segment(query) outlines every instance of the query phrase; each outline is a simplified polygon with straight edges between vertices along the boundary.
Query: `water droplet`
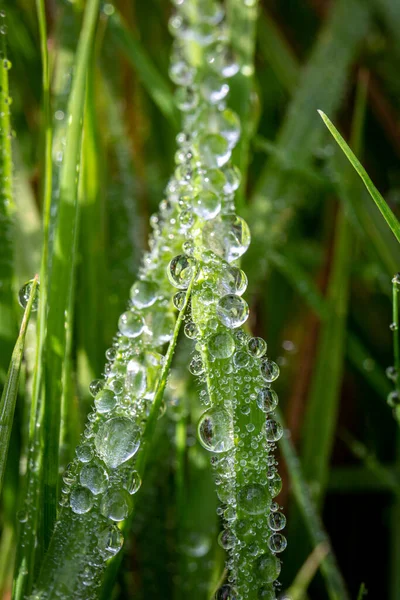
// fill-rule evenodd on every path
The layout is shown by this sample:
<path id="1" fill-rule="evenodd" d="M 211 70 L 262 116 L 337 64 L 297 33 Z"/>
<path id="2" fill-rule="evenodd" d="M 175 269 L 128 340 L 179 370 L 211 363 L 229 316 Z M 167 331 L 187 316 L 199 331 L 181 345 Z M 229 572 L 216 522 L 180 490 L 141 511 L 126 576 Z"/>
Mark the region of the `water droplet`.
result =
<path id="1" fill-rule="evenodd" d="M 186 336 L 190 339 L 194 339 L 199 336 L 199 331 L 195 323 L 191 322 L 186 323 L 184 328 L 184 332 Z"/>
<path id="2" fill-rule="evenodd" d="M 249 313 L 249 308 L 246 301 L 242 298 L 233 294 L 228 294 L 219 299 L 216 309 L 216 313 L 220 321 L 227 327 L 231 329 L 239 327 L 247 320 Z"/>
<path id="3" fill-rule="evenodd" d="M 92 464 L 83 466 L 80 476 L 80 484 L 91 491 L 93 495 L 97 495 L 105 491 L 107 487 L 108 481 L 108 474 L 101 466 Z"/>
<path id="4" fill-rule="evenodd" d="M 235 343 L 233 337 L 227 332 L 218 332 L 211 337 L 208 342 L 207 346 L 210 353 L 214 358 L 221 359 L 225 359 L 230 357 L 233 355 L 235 348 Z"/>
<path id="5" fill-rule="evenodd" d="M 18 296 L 18 300 L 21 307 L 25 309 L 28 303 L 30 294 L 34 281 L 33 279 L 23 285 L 20 290 Z M 39 301 L 39 283 L 36 288 L 35 296 L 32 305 L 32 312 L 38 311 Z"/>
<path id="6" fill-rule="evenodd" d="M 77 514 L 82 514 L 86 513 L 90 511 L 93 505 L 93 497 L 91 493 L 87 488 L 83 487 L 77 487 L 71 491 L 70 500 L 70 506 L 73 512 Z"/>
<path id="7" fill-rule="evenodd" d="M 278 365 L 274 362 L 266 358 L 261 364 L 261 374 L 264 379 L 269 383 L 271 383 L 276 380 L 279 376 L 280 372 Z"/>
<path id="8" fill-rule="evenodd" d="M 238 496 L 238 505 L 240 509 L 249 514 L 256 515 L 265 513 L 268 509 L 271 503 L 271 498 L 266 488 L 259 484 L 250 484 L 240 489 Z"/>
<path id="9" fill-rule="evenodd" d="M 201 375 L 204 371 L 204 365 L 200 355 L 199 354 L 195 354 L 189 364 L 189 370 L 193 375 L 197 376 Z"/>
<path id="10" fill-rule="evenodd" d="M 111 525 L 101 531 L 98 537 L 98 545 L 100 550 L 104 551 L 111 556 L 113 556 L 119 552 L 123 545 L 124 539 L 122 533 L 116 525 Z"/>
<path id="11" fill-rule="evenodd" d="M 120 316 L 118 324 L 119 329 L 122 334 L 129 338 L 134 338 L 140 335 L 143 331 L 145 324 L 142 316 L 138 314 L 131 311 L 127 311 Z"/>
<path id="12" fill-rule="evenodd" d="M 210 191 L 205 190 L 200 194 L 195 197 L 193 201 L 193 209 L 194 213 L 203 219 L 207 220 L 215 218 L 220 211 L 221 207 L 221 203 L 220 199 L 217 195 Z"/>
<path id="13" fill-rule="evenodd" d="M 268 518 L 268 523 L 270 528 L 274 531 L 279 531 L 283 529 L 285 527 L 286 523 L 286 518 L 284 514 L 280 512 L 271 512 Z"/>
<path id="14" fill-rule="evenodd" d="M 276 533 L 272 535 L 271 536 L 268 541 L 268 545 L 271 551 L 277 553 L 284 551 L 287 546 L 287 540 L 282 534 Z"/>
<path id="15" fill-rule="evenodd" d="M 237 369 L 243 369 L 249 366 L 250 360 L 249 354 L 243 351 L 239 351 L 234 354 L 233 361 L 234 364 Z"/>
<path id="16" fill-rule="evenodd" d="M 237 600 L 237 598 L 236 594 L 233 589 L 229 584 L 225 584 L 219 588 L 215 595 L 215 600 Z"/>
<path id="17" fill-rule="evenodd" d="M 256 561 L 255 566 L 256 571 L 259 576 L 267 583 L 273 583 L 279 576 L 281 569 L 281 562 L 273 555 L 266 554 L 262 554 Z"/>
<path id="18" fill-rule="evenodd" d="M 154 304 L 158 297 L 158 288 L 156 284 L 150 281 L 144 280 L 138 280 L 132 287 L 130 291 L 130 295 L 132 303 L 135 307 L 139 309 L 146 308 Z"/>
<path id="19" fill-rule="evenodd" d="M 130 419 L 123 417 L 116 417 L 106 421 L 99 429 L 95 437 L 95 442 L 96 450 L 107 466 L 113 469 L 131 458 L 137 452 L 140 442 L 139 431 L 135 424 Z"/>
<path id="20" fill-rule="evenodd" d="M 222 408 L 213 408 L 206 411 L 201 417 L 198 426 L 198 434 L 200 442 L 204 448 L 210 451 L 218 453 L 225 452 L 233 448 L 234 444 L 233 431 L 233 425 L 232 420 L 228 412 Z"/>
<path id="21" fill-rule="evenodd" d="M 112 411 L 116 404 L 116 397 L 114 393 L 109 389 L 103 389 L 95 396 L 95 404 L 97 412 L 102 413 L 100 414 Z"/>
<path id="22" fill-rule="evenodd" d="M 231 149 L 226 138 L 219 134 L 211 133 L 201 138 L 198 144 L 198 150 L 202 161 L 206 167 L 213 168 L 220 168 L 228 162 L 231 156 Z"/>
<path id="23" fill-rule="evenodd" d="M 242 270 L 227 264 L 225 264 L 220 276 L 217 282 L 217 287 L 221 294 L 235 294 L 241 296 L 245 291 L 247 287 L 248 281 L 246 274 Z"/>
<path id="24" fill-rule="evenodd" d="M 125 489 L 127 490 L 130 495 L 137 493 L 141 486 L 142 482 L 140 475 L 136 470 L 133 471 L 129 473 L 128 473 L 125 479 L 124 484 Z"/>
<path id="25" fill-rule="evenodd" d="M 397 331 L 398 329 L 398 324 L 396 322 L 392 322 L 389 327 L 390 327 L 391 332 L 392 331 Z"/>
<path id="26" fill-rule="evenodd" d="M 278 404 L 278 396 L 275 391 L 269 388 L 264 388 L 259 391 L 257 398 L 257 404 L 260 409 L 266 413 L 271 412 L 275 409 Z"/>
<path id="27" fill-rule="evenodd" d="M 389 393 L 387 397 L 387 401 L 388 405 L 392 408 L 394 408 L 400 404 L 400 395 L 398 391 L 394 390 Z"/>
<path id="28" fill-rule="evenodd" d="M 280 476 L 276 471 L 273 476 L 268 482 L 268 489 L 270 494 L 273 499 L 275 497 L 281 492 L 282 488 L 282 480 Z"/>
<path id="29" fill-rule="evenodd" d="M 221 532 L 220 533 L 218 537 L 218 542 L 221 547 L 226 550 L 232 549 L 234 545 L 236 540 L 235 536 L 230 530 L 226 529 Z"/>
<path id="30" fill-rule="evenodd" d="M 267 345 L 265 341 L 261 338 L 259 337 L 254 337 L 249 339 L 247 344 L 249 353 L 256 358 L 260 358 L 265 355 L 265 354 L 267 350 Z"/>
<path id="31" fill-rule="evenodd" d="M 95 397 L 98 393 L 100 391 L 104 388 L 105 382 L 105 380 L 101 379 L 94 379 L 89 385 L 89 390 L 91 394 L 91 395 Z"/>
<path id="32" fill-rule="evenodd" d="M 178 292 L 174 295 L 173 300 L 174 305 L 179 311 L 182 310 L 185 302 L 186 293 L 183 291 L 179 292 Z"/>
<path id="33" fill-rule="evenodd" d="M 235 215 L 221 215 L 207 222 L 203 228 L 202 236 L 204 245 L 229 263 L 234 261 L 244 254 L 249 246 L 251 237 L 247 223 L 241 218 Z"/>
<path id="34" fill-rule="evenodd" d="M 121 489 L 119 490 L 110 490 L 106 492 L 102 498 L 100 506 L 100 511 L 105 517 L 118 522 L 123 520 L 128 516 L 132 509 L 132 500 L 126 490 Z"/>
<path id="35" fill-rule="evenodd" d="M 283 429 L 281 425 L 279 423 L 272 419 L 268 419 L 265 424 L 266 433 L 266 437 L 267 441 L 271 442 L 275 442 L 277 441 L 282 437 L 283 433 Z"/>
<path id="36" fill-rule="evenodd" d="M 193 259 L 185 255 L 178 255 L 171 260 L 168 267 L 167 273 L 171 284 L 178 288 L 182 289 L 186 289 L 189 285 L 195 272 L 195 267 L 196 263 Z"/>
<path id="37" fill-rule="evenodd" d="M 273 586 L 262 586 L 258 589 L 257 594 L 257 596 L 259 600 L 277 600 L 277 598 L 275 590 Z"/>
<path id="38" fill-rule="evenodd" d="M 79 461 L 83 463 L 87 463 L 91 461 L 93 457 L 93 452 L 91 448 L 88 444 L 81 444 L 83 445 L 78 445 L 76 448 L 76 455 Z"/>
<path id="39" fill-rule="evenodd" d="M 131 359 L 128 363 L 127 367 L 126 384 L 127 391 L 135 398 L 140 398 L 144 396 L 147 390 L 147 372 L 145 367 L 136 359 Z"/>

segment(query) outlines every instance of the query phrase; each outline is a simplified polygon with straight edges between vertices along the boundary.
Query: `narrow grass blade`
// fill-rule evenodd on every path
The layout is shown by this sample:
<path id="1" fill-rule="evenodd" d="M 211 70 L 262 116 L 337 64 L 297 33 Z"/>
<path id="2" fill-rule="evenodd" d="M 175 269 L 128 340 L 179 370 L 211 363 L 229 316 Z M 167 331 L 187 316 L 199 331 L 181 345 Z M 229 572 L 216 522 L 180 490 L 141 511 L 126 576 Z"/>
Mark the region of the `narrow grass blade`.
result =
<path id="1" fill-rule="evenodd" d="M 328 535 L 324 529 L 323 525 L 314 502 L 312 499 L 308 485 L 303 474 L 298 456 L 290 439 L 291 438 L 284 434 L 279 443 L 280 448 L 287 466 L 290 477 L 293 494 L 297 505 L 300 511 L 308 532 L 313 547 L 318 547 L 322 542 L 329 551 L 321 564 L 321 571 L 324 577 L 328 594 L 329 600 L 349 600 L 349 595 L 344 580 L 337 564 L 335 556 L 332 549 Z M 279 412 L 278 417 L 280 422 L 284 427 L 283 417 Z"/>
<path id="2" fill-rule="evenodd" d="M 305 594 L 310 583 L 322 562 L 329 552 L 329 546 L 322 542 L 320 545 L 316 546 L 299 571 L 295 579 L 290 587 L 287 591 L 287 596 L 292 600 L 300 600 L 304 599 Z"/>
<path id="3" fill-rule="evenodd" d="M 108 26 L 113 40 L 122 50 L 135 69 L 143 85 L 148 93 L 155 103 L 171 124 L 175 130 L 177 126 L 177 114 L 172 92 L 168 83 L 159 72 L 142 45 L 135 37 L 124 22 L 122 17 L 115 10 L 108 20 Z"/>
<path id="4" fill-rule="evenodd" d="M 315 112 L 321 105 L 334 114 L 340 105 L 351 69 L 351 66 L 357 55 L 360 45 L 368 30 L 370 9 L 367 5 L 356 0 L 340 0 L 333 4 L 329 17 L 323 27 L 309 59 L 303 70 L 301 81 L 296 89 L 276 141 L 276 147 L 289 158 L 291 164 L 296 164 L 298 168 L 308 167 L 312 162 L 316 150 L 324 139 L 324 130 L 315 120 Z M 266 273 L 269 249 L 279 246 L 287 229 L 288 222 L 293 218 L 294 210 L 304 199 L 308 188 L 304 188 L 304 182 L 299 182 L 295 177 L 289 177 L 277 160 L 271 157 L 262 171 L 254 189 L 249 220 L 253 237 L 253 244 L 245 258 L 244 267 L 248 271 L 250 283 L 254 289 Z M 327 68 L 329 64 L 329 77 L 330 85 L 326 87 Z"/>
<path id="5" fill-rule="evenodd" d="M 382 196 L 374 185 L 364 168 L 340 134 L 326 115 L 326 114 L 319 110 L 318 112 L 329 130 L 336 141 L 345 154 L 352 165 L 361 178 L 370 195 L 379 209 L 388 226 L 399 243 L 400 241 L 400 223 Z"/>
<path id="6" fill-rule="evenodd" d="M 364 583 L 362 583 L 360 587 L 359 594 L 358 592 L 357 600 L 363 600 L 363 599 L 368 593 Z"/>
<path id="7" fill-rule="evenodd" d="M 7 377 L 0 402 L 0 494 L 1 494 L 3 483 L 12 428 L 15 408 L 17 398 L 20 372 L 24 348 L 26 332 L 32 309 L 33 304 L 35 301 L 38 283 L 37 275 L 30 286 L 29 299 L 26 306 L 17 341 L 13 351 Z"/>
<path id="8" fill-rule="evenodd" d="M 323 323 L 318 346 L 318 351 L 303 430 L 302 462 L 306 479 L 311 484 L 316 502 L 319 506 L 323 496 L 328 477 L 328 468 L 339 407 L 339 403 L 344 363 L 347 313 L 348 308 L 353 246 L 351 226 L 343 206 L 339 206 L 337 217 L 331 273 L 329 279 L 327 297 L 330 308 L 329 318 Z M 366 90 L 363 80 L 360 80 L 354 113 L 352 139 L 359 147 L 366 106 Z"/>
<path id="9" fill-rule="evenodd" d="M 56 516 L 58 479 L 59 445 L 62 389 L 67 340 L 66 323 L 68 328 L 72 326 L 71 319 L 72 284 L 75 265 L 76 241 L 78 218 L 78 206 L 77 201 L 78 183 L 77 170 L 80 159 L 80 149 L 82 128 L 81 123 L 83 116 L 87 68 L 94 41 L 99 8 L 99 0 L 90 0 L 87 4 L 77 50 L 75 68 L 68 110 L 69 126 L 66 137 L 66 149 L 60 176 L 60 196 L 52 264 L 52 272 L 49 284 L 47 326 L 45 357 L 45 390 L 43 479 L 44 483 L 44 529 L 45 545 L 49 543 Z"/>
<path id="10" fill-rule="evenodd" d="M 0 289 L 0 339 L 3 350 L 0 354 L 0 384 L 4 383 L 6 375 L 9 357 L 11 353 L 16 333 L 16 326 L 14 310 L 15 301 L 13 291 L 14 284 L 13 247 L 13 221 L 15 209 L 12 190 L 13 182 L 13 176 L 11 146 L 10 102 L 9 93 L 9 84 L 8 77 L 11 64 L 7 57 L 6 47 L 5 22 L 4 12 L 2 10 L 1 21 L 2 32 L 0 36 L 0 49 L 3 57 L 0 64 L 0 207 L 0 278 L 1 282 Z"/>

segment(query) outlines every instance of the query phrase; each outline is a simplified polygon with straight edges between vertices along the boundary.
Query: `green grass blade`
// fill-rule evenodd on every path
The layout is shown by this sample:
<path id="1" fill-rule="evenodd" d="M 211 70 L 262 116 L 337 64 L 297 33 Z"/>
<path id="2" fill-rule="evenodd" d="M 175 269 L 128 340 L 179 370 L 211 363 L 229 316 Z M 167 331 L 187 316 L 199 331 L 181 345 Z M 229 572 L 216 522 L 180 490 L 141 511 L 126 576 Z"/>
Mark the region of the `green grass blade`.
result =
<path id="1" fill-rule="evenodd" d="M 49 284 L 45 366 L 44 460 L 43 467 L 44 495 L 44 527 L 45 545 L 49 542 L 56 516 L 58 478 L 59 446 L 62 388 L 67 338 L 65 321 L 70 328 L 73 272 L 74 274 L 78 212 L 77 198 L 78 186 L 77 170 L 80 160 L 80 151 L 85 94 L 86 73 L 93 45 L 99 9 L 99 0 L 90 0 L 86 7 L 82 28 L 78 44 L 71 94 L 68 109 L 69 126 L 66 137 L 66 149 L 60 176 L 60 197 L 52 263 L 52 273 Z"/>
<path id="2" fill-rule="evenodd" d="M 23 355 L 27 327 L 29 322 L 33 304 L 35 300 L 38 283 L 37 275 L 31 284 L 28 302 L 26 306 L 18 338 L 13 351 L 7 377 L 0 402 L 0 494 L 1 494 L 3 483 L 11 434 L 18 391 L 20 371 Z"/>
<path id="3" fill-rule="evenodd" d="M 124 22 L 122 17 L 115 10 L 109 18 L 108 25 L 113 40 L 122 50 L 136 71 L 140 80 L 148 93 L 163 114 L 175 129 L 178 123 L 174 99 L 169 84 L 159 72 L 144 48 Z"/>
<path id="4" fill-rule="evenodd" d="M 288 157 L 290 164 L 295 164 L 299 168 L 309 167 L 313 160 L 315 151 L 324 139 L 324 129 L 316 122 L 315 112 L 321 105 L 333 113 L 339 108 L 351 70 L 351 66 L 357 55 L 360 45 L 369 28 L 369 6 L 356 0 L 340 0 L 332 5 L 331 12 L 320 34 L 309 59 L 302 72 L 302 77 L 295 91 L 276 141 L 276 145 L 280 152 Z M 304 184 L 293 177 L 288 177 L 279 160 L 270 157 L 255 186 L 249 218 L 253 239 L 253 244 L 246 256 L 244 264 L 253 289 L 266 273 L 269 248 L 279 245 L 289 221 L 293 218 L 294 210 L 304 196 Z M 330 86 L 326 85 L 326 65 L 329 65 L 329 76 Z"/>
<path id="5" fill-rule="evenodd" d="M 10 100 L 9 95 L 9 70 L 12 64 L 7 60 L 6 43 L 6 36 L 2 33 L 0 37 L 0 49 L 3 57 L 0 64 L 0 207 L 0 278 L 1 282 L 0 291 L 0 339 L 3 351 L 0 355 L 0 384 L 4 383 L 7 371 L 8 363 L 16 333 L 16 326 L 14 309 L 15 301 L 13 291 L 14 284 L 13 245 L 13 232 L 14 226 L 13 221 L 15 209 L 12 190 L 13 182 L 13 174 L 11 146 Z M 4 13 L 1 14 L 1 27 L 6 27 Z"/>
<path id="6" fill-rule="evenodd" d="M 300 462 L 290 438 L 285 434 L 279 442 L 280 448 L 289 472 L 292 489 L 295 500 L 307 529 L 313 547 L 316 547 L 323 542 L 329 550 L 328 554 L 323 560 L 321 564 L 321 570 L 325 580 L 328 594 L 330 600 L 349 600 L 349 595 L 342 575 L 339 569 L 328 535 L 325 530 L 317 509 L 310 493 L 309 487 L 303 474 Z M 282 414 L 278 413 L 278 418 L 282 425 L 284 425 Z"/>
<path id="7" fill-rule="evenodd" d="M 355 170 L 361 178 L 368 191 L 396 239 L 400 242 L 400 223 L 388 205 L 371 180 L 364 168 L 343 138 L 326 115 L 326 114 L 319 110 L 318 112 L 332 135 L 344 153 Z"/>

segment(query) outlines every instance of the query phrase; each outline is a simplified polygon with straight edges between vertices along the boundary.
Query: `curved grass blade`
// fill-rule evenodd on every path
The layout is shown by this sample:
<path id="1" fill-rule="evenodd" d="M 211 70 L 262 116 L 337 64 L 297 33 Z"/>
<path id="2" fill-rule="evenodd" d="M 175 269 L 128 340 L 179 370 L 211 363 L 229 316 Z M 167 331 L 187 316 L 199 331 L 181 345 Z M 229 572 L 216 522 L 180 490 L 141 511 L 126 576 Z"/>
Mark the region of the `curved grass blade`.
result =
<path id="1" fill-rule="evenodd" d="M 299 571 L 291 586 L 287 591 L 287 596 L 292 600 L 303 600 L 308 587 L 312 580 L 322 561 L 329 552 L 329 547 L 324 543 L 322 543 L 316 546 Z"/>
<path id="2" fill-rule="evenodd" d="M 31 284 L 28 302 L 26 306 L 18 338 L 13 351 L 7 377 L 0 402 L 0 495 L 2 490 L 9 446 L 19 383 L 19 377 L 23 355 L 26 332 L 37 290 L 38 282 L 38 276 L 36 276 Z"/>
<path id="3" fill-rule="evenodd" d="M 140 79 L 146 90 L 155 103 L 174 128 L 178 125 L 177 114 L 172 93 L 168 83 L 160 73 L 146 52 L 144 48 L 124 22 L 122 17 L 115 10 L 109 18 L 108 25 L 112 38 L 115 42 L 123 51 L 135 69 Z"/>
<path id="4" fill-rule="evenodd" d="M 400 223 L 384 199 L 371 180 L 364 168 L 338 131 L 326 115 L 320 110 L 318 110 L 319 114 L 332 135 L 362 180 L 364 184 L 393 234 L 396 238 L 399 243 L 400 241 Z"/>
<path id="5" fill-rule="evenodd" d="M 72 284 L 75 265 L 76 242 L 78 219 L 78 178 L 77 171 L 80 159 L 80 152 L 87 68 L 94 41 L 99 8 L 99 0 L 90 0 L 86 6 L 82 28 L 78 44 L 72 88 L 68 108 L 69 125 L 66 136 L 66 150 L 60 176 L 60 196 L 52 262 L 52 269 L 49 285 L 46 344 L 45 351 L 45 391 L 43 472 L 44 494 L 44 532 L 45 546 L 49 543 L 56 516 L 58 477 L 62 387 L 67 346 L 67 329 L 71 328 Z"/>
<path id="6" fill-rule="evenodd" d="M 330 600 L 349 600 L 349 595 L 344 580 L 337 563 L 328 535 L 325 530 L 322 522 L 311 496 L 308 485 L 304 477 L 299 459 L 289 436 L 283 435 L 279 442 L 279 446 L 287 466 L 290 478 L 293 494 L 297 505 L 300 511 L 308 532 L 313 547 L 317 547 L 322 543 L 330 550 L 321 563 L 320 569 L 325 580 L 328 594 Z M 278 419 L 284 428 L 284 424 L 282 414 L 278 412 Z"/>

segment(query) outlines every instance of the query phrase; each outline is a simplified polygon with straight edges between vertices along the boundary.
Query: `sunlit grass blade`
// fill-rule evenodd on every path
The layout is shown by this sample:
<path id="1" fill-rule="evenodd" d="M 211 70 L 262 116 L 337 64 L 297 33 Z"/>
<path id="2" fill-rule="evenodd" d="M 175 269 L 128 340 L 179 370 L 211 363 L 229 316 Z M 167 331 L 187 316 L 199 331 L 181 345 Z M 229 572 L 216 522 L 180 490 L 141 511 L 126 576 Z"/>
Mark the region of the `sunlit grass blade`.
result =
<path id="1" fill-rule="evenodd" d="M 37 275 L 30 286 L 29 295 L 29 299 L 26 305 L 24 314 L 20 329 L 19 335 L 13 351 L 7 376 L 0 402 L 0 495 L 2 490 L 10 440 L 18 391 L 20 371 L 23 355 L 26 333 L 32 309 L 33 303 L 35 302 L 38 283 Z"/>
<path id="2" fill-rule="evenodd" d="M 0 289 L 0 338 L 2 349 L 0 356 L 0 384 L 4 383 L 7 371 L 8 363 L 16 333 L 16 321 L 14 312 L 15 300 L 13 292 L 14 282 L 14 275 L 13 220 L 15 209 L 13 194 L 13 170 L 11 148 L 12 132 L 10 118 L 9 75 L 11 64 L 7 57 L 5 32 L 0 33 L 0 49 L 3 57 L 0 63 L 0 278 L 1 282 Z M 2 30 L 6 28 L 4 10 L 0 18 Z"/>
<path id="3" fill-rule="evenodd" d="M 300 462 L 290 438 L 286 434 L 280 440 L 279 445 L 289 473 L 294 498 L 301 514 L 303 520 L 305 524 L 313 547 L 318 547 L 322 542 L 330 550 L 321 563 L 321 571 L 324 577 L 328 594 L 329 600 L 349 600 L 349 595 L 342 575 L 340 571 L 327 534 L 324 528 L 316 506 L 311 496 L 309 488 L 302 471 Z M 284 425 L 283 418 L 281 414 L 277 415 L 282 425 Z"/>
<path id="4" fill-rule="evenodd" d="M 73 279 L 76 256 L 76 242 L 78 218 L 77 194 L 78 190 L 78 175 L 77 171 L 80 160 L 80 153 L 86 77 L 90 54 L 93 46 L 99 9 L 99 0 L 91 0 L 86 6 L 82 28 L 78 44 L 71 94 L 68 109 L 69 125 L 66 136 L 65 151 L 60 177 L 60 196 L 52 262 L 52 270 L 49 285 L 46 344 L 45 351 L 45 393 L 43 478 L 44 486 L 44 531 L 45 545 L 49 543 L 56 516 L 58 488 L 59 438 L 60 432 L 62 386 L 65 364 L 67 339 L 66 322 L 69 329 L 72 325 L 71 318 Z"/>
<path id="5" fill-rule="evenodd" d="M 319 110 L 318 112 L 332 135 L 362 180 L 364 184 L 393 234 L 400 243 L 400 223 L 382 196 L 373 183 L 362 165 L 325 113 Z"/>
<path id="6" fill-rule="evenodd" d="M 115 11 L 109 17 L 109 21 L 108 25 L 112 38 L 115 42 L 122 50 L 136 71 L 143 85 L 150 96 L 158 107 L 174 128 L 177 128 L 177 115 L 174 101 L 170 86 L 155 66 L 142 45 L 135 37 L 132 31 L 130 31 L 120 15 Z"/>

